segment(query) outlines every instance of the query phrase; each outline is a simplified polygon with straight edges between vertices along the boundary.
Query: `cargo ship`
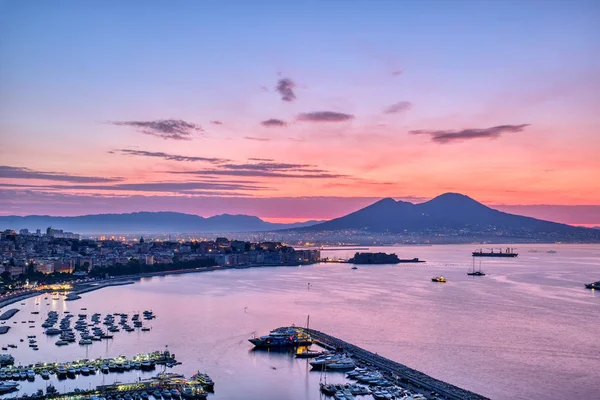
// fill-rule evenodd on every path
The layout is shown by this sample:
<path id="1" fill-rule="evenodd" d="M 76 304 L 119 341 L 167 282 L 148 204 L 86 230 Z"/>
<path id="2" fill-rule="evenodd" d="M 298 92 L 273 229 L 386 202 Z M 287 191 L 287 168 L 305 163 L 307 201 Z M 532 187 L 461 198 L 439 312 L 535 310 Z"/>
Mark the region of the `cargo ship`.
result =
<path id="1" fill-rule="evenodd" d="M 505 252 L 504 250 L 503 252 L 500 248 L 498 252 L 494 252 L 494 251 L 493 247 L 490 252 L 485 252 L 481 249 L 478 251 L 474 251 L 472 254 L 473 257 L 504 257 L 513 258 L 518 256 L 518 253 L 514 253 L 514 249 L 510 248 L 506 248 Z"/>

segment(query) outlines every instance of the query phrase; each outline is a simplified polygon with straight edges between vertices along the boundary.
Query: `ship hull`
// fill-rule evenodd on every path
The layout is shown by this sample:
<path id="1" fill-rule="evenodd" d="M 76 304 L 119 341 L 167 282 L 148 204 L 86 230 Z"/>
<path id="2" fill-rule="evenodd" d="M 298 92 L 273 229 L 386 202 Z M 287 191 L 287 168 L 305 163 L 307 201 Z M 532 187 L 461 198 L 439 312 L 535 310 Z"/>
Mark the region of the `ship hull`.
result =
<path id="1" fill-rule="evenodd" d="M 280 342 L 276 341 L 272 342 L 267 342 L 263 340 L 259 339 L 248 339 L 250 343 L 252 343 L 255 347 L 260 348 L 278 348 L 306 346 L 311 345 L 313 341 L 307 340 L 298 341 L 290 342 Z"/>
<path id="2" fill-rule="evenodd" d="M 474 257 L 488 257 L 509 258 L 513 258 L 518 256 L 518 254 L 516 253 L 489 253 L 473 252 L 472 255 Z"/>

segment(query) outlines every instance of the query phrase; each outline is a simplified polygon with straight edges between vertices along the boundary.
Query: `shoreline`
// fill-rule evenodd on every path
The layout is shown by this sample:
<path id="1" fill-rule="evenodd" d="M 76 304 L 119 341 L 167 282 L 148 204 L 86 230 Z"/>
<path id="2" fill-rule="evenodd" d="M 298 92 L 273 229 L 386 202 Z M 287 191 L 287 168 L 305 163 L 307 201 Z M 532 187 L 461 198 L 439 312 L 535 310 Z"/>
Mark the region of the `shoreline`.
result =
<path id="1" fill-rule="evenodd" d="M 201 267 L 189 269 L 182 269 L 144 273 L 131 275 L 126 275 L 100 280 L 91 281 L 88 283 L 75 284 L 68 294 L 76 296 L 82 294 L 102 289 L 107 287 L 128 285 L 145 278 L 173 275 L 180 275 L 190 273 L 198 273 L 225 270 L 277 267 L 293 267 L 314 265 L 319 263 L 307 263 L 303 264 L 265 264 L 234 266 L 223 266 Z M 0 313 L 2 308 L 15 303 L 19 301 L 47 293 L 50 290 L 33 290 L 27 293 L 22 293 L 14 297 L 4 299 L 0 301 Z"/>

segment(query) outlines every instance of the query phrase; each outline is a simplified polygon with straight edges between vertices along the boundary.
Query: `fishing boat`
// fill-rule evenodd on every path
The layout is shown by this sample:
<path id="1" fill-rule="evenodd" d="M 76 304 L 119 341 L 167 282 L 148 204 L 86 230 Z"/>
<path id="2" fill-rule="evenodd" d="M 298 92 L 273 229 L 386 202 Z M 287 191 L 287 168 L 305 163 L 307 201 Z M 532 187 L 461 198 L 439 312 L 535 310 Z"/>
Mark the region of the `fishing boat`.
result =
<path id="1" fill-rule="evenodd" d="M 479 268 L 477 271 L 475 268 L 475 258 L 473 258 L 473 262 L 472 269 L 468 274 L 470 276 L 483 276 L 487 275 L 485 273 L 481 271 L 481 260 L 479 260 Z"/>
<path id="2" fill-rule="evenodd" d="M 594 290 L 600 290 L 600 281 L 598 281 L 588 284 L 585 285 L 586 288 Z"/>

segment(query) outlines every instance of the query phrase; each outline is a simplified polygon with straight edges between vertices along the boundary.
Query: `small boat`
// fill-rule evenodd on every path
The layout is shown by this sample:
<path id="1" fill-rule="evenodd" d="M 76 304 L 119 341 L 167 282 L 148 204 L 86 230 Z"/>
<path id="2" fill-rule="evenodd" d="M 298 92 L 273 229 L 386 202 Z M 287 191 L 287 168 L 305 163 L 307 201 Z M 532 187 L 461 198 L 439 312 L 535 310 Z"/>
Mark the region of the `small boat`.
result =
<path id="1" fill-rule="evenodd" d="M 109 368 L 110 367 L 105 364 L 103 365 L 102 365 L 100 369 L 102 373 L 107 374 L 110 372 Z"/>
<path id="2" fill-rule="evenodd" d="M 152 395 L 156 399 L 161 399 L 162 397 L 161 392 L 159 390 L 155 390 Z"/>
<path id="3" fill-rule="evenodd" d="M 50 378 L 50 374 L 47 370 L 43 370 L 42 369 L 41 374 L 42 379 L 47 380 Z"/>
<path id="4" fill-rule="evenodd" d="M 325 352 L 316 351 L 312 350 L 308 350 L 295 354 L 296 359 L 297 358 L 312 358 L 319 357 L 325 355 Z"/>
<path id="5" fill-rule="evenodd" d="M 90 374 L 90 372 L 89 368 L 86 367 L 88 366 L 83 366 L 81 369 L 81 373 L 82 375 L 86 375 L 86 376 Z"/>
<path id="6" fill-rule="evenodd" d="M 438 277 L 431 278 L 433 282 L 444 283 L 448 281 L 441 275 Z"/>
<path id="7" fill-rule="evenodd" d="M 35 378 L 35 372 L 32 370 L 28 370 L 27 373 L 27 379 L 30 380 L 34 380 Z"/>
<path id="8" fill-rule="evenodd" d="M 350 269 L 356 270 L 359 268 L 355 265 Z"/>
<path id="9" fill-rule="evenodd" d="M 585 285 L 586 288 L 594 290 L 600 290 L 600 281 L 598 281 L 588 284 Z"/>

